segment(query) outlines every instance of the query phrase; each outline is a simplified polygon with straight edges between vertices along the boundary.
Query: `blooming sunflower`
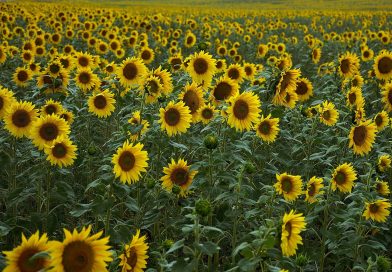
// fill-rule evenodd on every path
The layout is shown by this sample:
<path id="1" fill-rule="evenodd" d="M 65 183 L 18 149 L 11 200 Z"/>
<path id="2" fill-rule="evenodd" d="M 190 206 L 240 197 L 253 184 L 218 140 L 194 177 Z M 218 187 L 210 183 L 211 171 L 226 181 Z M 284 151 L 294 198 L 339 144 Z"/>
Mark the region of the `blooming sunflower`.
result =
<path id="1" fill-rule="evenodd" d="M 66 121 L 69 125 L 69 126 L 73 123 L 74 117 L 73 113 L 69 111 L 65 110 L 64 110 L 59 113 L 59 116 Z"/>
<path id="2" fill-rule="evenodd" d="M 118 148 L 116 154 L 113 155 L 112 162 L 114 165 L 113 171 L 116 177 L 120 177 L 120 181 L 125 184 L 126 183 L 132 184 L 138 181 L 142 173 L 147 171 L 146 169 L 148 165 L 147 161 L 149 160 L 147 151 L 143 150 L 144 145 L 140 143 L 130 144 L 127 139 L 122 147 Z"/>
<path id="3" fill-rule="evenodd" d="M 384 104 L 384 108 L 389 112 L 391 112 L 392 110 L 392 83 L 389 83 L 385 85 L 382 92 L 381 91 L 382 98 L 383 99 L 381 99 Z"/>
<path id="4" fill-rule="evenodd" d="M 4 251 L 6 262 L 6 266 L 2 272 L 36 272 L 48 269 L 50 265 L 50 261 L 44 256 L 31 259 L 34 255 L 48 251 L 48 239 L 46 234 L 44 234 L 40 237 L 38 230 L 35 234 L 31 235 L 27 240 L 23 233 L 22 236 L 22 243 L 11 251 Z"/>
<path id="5" fill-rule="evenodd" d="M 302 78 L 298 79 L 295 91 L 296 95 L 297 94 L 299 102 L 300 101 L 304 101 L 308 100 L 312 95 L 313 97 L 313 87 L 311 82 L 306 78 Z"/>
<path id="6" fill-rule="evenodd" d="M 302 181 L 301 176 L 296 176 L 288 174 L 286 172 L 281 174 L 276 174 L 276 177 L 277 181 L 274 185 L 275 188 L 278 193 L 279 194 L 283 195 L 284 199 L 287 201 L 293 201 L 297 199 L 302 193 Z"/>
<path id="7" fill-rule="evenodd" d="M 280 130 L 279 125 L 279 118 L 271 118 L 271 114 L 270 114 L 266 117 L 262 116 L 260 120 L 254 127 L 257 136 L 261 138 L 264 141 L 271 143 L 275 141 L 278 134 Z"/>
<path id="8" fill-rule="evenodd" d="M 378 132 L 379 131 L 382 131 L 387 125 L 388 127 L 389 121 L 389 117 L 387 112 L 386 111 L 382 111 L 378 113 L 377 113 L 375 117 L 374 118 L 374 122 L 377 127 Z"/>
<path id="9" fill-rule="evenodd" d="M 377 181 L 375 185 L 376 190 L 380 195 L 384 195 L 386 196 L 390 194 L 390 191 L 388 183 L 383 181 Z"/>
<path id="10" fill-rule="evenodd" d="M 60 167 L 60 168 L 65 167 L 72 165 L 77 156 L 76 152 L 77 148 L 67 136 L 61 135 L 54 140 L 51 144 L 44 146 L 44 151 L 47 156 L 47 160 L 52 164 L 50 165 L 56 165 Z"/>
<path id="11" fill-rule="evenodd" d="M 307 185 L 307 189 L 305 193 L 306 197 L 305 196 L 305 201 L 310 202 L 308 203 L 313 203 L 317 201 L 317 196 L 321 194 L 322 194 L 321 189 L 324 187 L 322 178 L 318 178 L 314 176 L 308 181 Z"/>
<path id="12" fill-rule="evenodd" d="M 31 138 L 34 145 L 38 147 L 39 150 L 43 150 L 46 145 L 51 145 L 56 138 L 60 136 L 65 136 L 70 133 L 70 129 L 68 123 L 63 119 L 57 115 L 52 114 L 52 115 L 41 116 L 33 122 L 29 137 Z"/>
<path id="13" fill-rule="evenodd" d="M 180 101 L 175 104 L 172 100 L 165 108 L 160 108 L 160 118 L 159 123 L 161 123 L 161 130 L 165 130 L 170 137 L 177 134 L 186 132 L 190 125 L 192 118 L 189 108 L 185 106 L 184 102 Z"/>
<path id="14" fill-rule="evenodd" d="M 348 52 L 347 52 L 339 58 L 339 63 L 338 70 L 340 75 L 345 78 L 351 77 L 358 73 L 359 67 L 360 67 L 359 58 L 355 54 Z"/>
<path id="15" fill-rule="evenodd" d="M 353 149 L 354 153 L 362 156 L 369 153 L 376 138 L 377 126 L 370 120 L 364 122 L 360 122 L 357 126 L 352 127 L 349 136 L 349 147 Z"/>
<path id="16" fill-rule="evenodd" d="M 146 120 L 141 120 L 140 111 L 135 111 L 132 116 L 127 122 L 133 126 L 142 126 L 140 130 L 139 131 L 135 133 L 129 132 L 128 133 L 132 142 L 134 142 L 138 140 L 140 136 L 144 135 L 147 131 L 149 127 L 149 122 Z"/>
<path id="17" fill-rule="evenodd" d="M 143 60 L 144 63 L 147 64 L 151 63 L 154 59 L 155 55 L 153 50 L 150 48 L 146 46 L 146 47 L 140 49 L 139 56 L 140 59 Z"/>
<path id="18" fill-rule="evenodd" d="M 228 108 L 228 119 L 227 121 L 229 125 L 237 130 L 241 131 L 245 130 L 249 131 L 251 128 L 253 123 L 256 123 L 258 120 L 260 112 L 260 107 L 261 103 L 257 95 L 252 92 L 245 92 L 241 94 L 231 98 L 229 102 L 231 104 Z"/>
<path id="19" fill-rule="evenodd" d="M 373 68 L 375 72 L 377 78 L 381 80 L 381 79 L 388 80 L 392 77 L 392 53 L 388 51 L 384 50 L 382 50 L 375 58 Z"/>
<path id="20" fill-rule="evenodd" d="M 378 168 L 381 172 L 385 172 L 387 169 L 391 168 L 391 161 L 392 163 L 391 156 L 389 155 L 383 155 L 379 157 L 378 162 Z"/>
<path id="21" fill-rule="evenodd" d="M 131 58 L 127 58 L 121 63 L 122 64 L 117 66 L 116 74 L 119 79 L 120 84 L 125 88 L 132 87 L 130 86 L 135 85 L 142 84 L 147 74 L 147 69 L 145 65 L 142 60 L 134 57 Z"/>
<path id="22" fill-rule="evenodd" d="M 110 116 L 115 109 L 114 105 L 117 101 L 113 98 L 114 94 L 108 90 L 104 90 L 104 91 L 96 93 L 89 97 L 88 102 L 89 112 L 90 112 L 96 115 L 100 118 L 105 118 Z"/>
<path id="23" fill-rule="evenodd" d="M 54 114 L 56 115 L 60 113 L 63 109 L 63 108 L 60 102 L 55 101 L 52 99 L 50 99 L 44 102 L 46 103 L 41 107 L 40 111 L 40 115 L 42 116 Z"/>
<path id="24" fill-rule="evenodd" d="M 5 128 L 15 137 L 20 138 L 24 136 L 28 136 L 30 134 L 30 130 L 32 127 L 32 123 L 37 119 L 38 115 L 37 111 L 34 106 L 31 102 L 21 101 L 23 102 L 15 102 L 10 105 L 7 110 L 4 117 Z"/>
<path id="25" fill-rule="evenodd" d="M 228 66 L 225 73 L 226 77 L 227 77 L 233 80 L 239 84 L 242 83 L 243 80 L 246 75 L 244 69 L 238 64 L 232 64 Z"/>
<path id="26" fill-rule="evenodd" d="M 146 103 L 150 104 L 151 103 L 155 103 L 161 95 L 163 91 L 163 85 L 162 85 L 160 80 L 158 77 L 151 75 L 147 77 L 144 83 L 144 89 L 146 96 Z"/>
<path id="27" fill-rule="evenodd" d="M 189 188 L 192 183 L 194 177 L 198 172 L 194 170 L 190 170 L 190 166 L 187 165 L 187 161 L 180 159 L 176 163 L 174 159 L 171 159 L 171 163 L 166 167 L 162 168 L 165 175 L 161 178 L 162 183 L 162 187 L 168 191 L 171 191 L 174 185 L 180 186 L 180 196 L 186 196 Z"/>
<path id="28" fill-rule="evenodd" d="M 256 69 L 256 65 L 252 63 L 244 63 L 243 65 L 243 69 L 245 74 L 245 78 L 249 80 L 253 80 L 255 76 L 257 70 Z"/>
<path id="29" fill-rule="evenodd" d="M 257 56 L 262 58 L 265 57 L 266 53 L 267 55 L 268 49 L 269 49 L 267 45 L 263 44 L 259 44 L 258 48 L 257 49 Z"/>
<path id="30" fill-rule="evenodd" d="M 121 268 L 121 272 L 143 272 L 143 270 L 146 266 L 148 257 L 147 252 L 149 246 L 146 242 L 147 237 L 144 235 L 140 237 L 140 230 L 138 229 L 135 234 L 132 238 L 132 240 L 129 244 L 125 245 L 123 253 L 119 257 L 121 261 L 119 265 L 122 269 Z"/>
<path id="31" fill-rule="evenodd" d="M 297 87 L 297 82 L 302 72 L 298 69 L 291 69 L 286 71 L 282 71 L 279 82 L 278 83 L 276 87 L 275 94 L 272 101 L 275 105 L 283 105 L 285 102 L 287 105 L 286 97 L 287 93 L 295 93 L 295 91 Z"/>
<path id="32" fill-rule="evenodd" d="M 5 88 L 2 88 L 0 85 L 0 119 L 2 119 L 5 115 L 7 110 L 10 106 L 11 104 L 16 102 L 16 100 L 14 97 L 14 93 Z"/>
<path id="33" fill-rule="evenodd" d="M 74 63 L 76 64 L 78 68 L 91 68 L 95 67 L 94 60 L 93 56 L 88 53 L 78 52 L 75 55 L 75 59 Z"/>
<path id="34" fill-rule="evenodd" d="M 195 53 L 191 57 L 187 67 L 186 66 L 187 71 L 196 83 L 200 83 L 205 82 L 210 83 L 212 78 L 216 71 L 216 66 L 215 61 L 212 56 L 207 53 L 203 52 L 205 51 L 200 51 L 199 53 Z"/>
<path id="35" fill-rule="evenodd" d="M 380 199 L 373 202 L 366 202 L 365 205 L 365 210 L 363 214 L 363 215 L 366 219 L 367 220 L 372 219 L 373 221 L 380 222 L 385 222 L 390 214 L 389 208 L 391 207 L 391 203 L 386 199 Z"/>
<path id="36" fill-rule="evenodd" d="M 306 225 L 305 218 L 302 213 L 296 214 L 292 209 L 289 214 L 285 213 L 283 217 L 282 231 L 281 238 L 281 244 L 282 254 L 289 257 L 295 254 L 297 249 L 298 249 L 298 245 L 304 244 L 302 242 L 302 238 L 299 233 L 305 230 Z"/>
<path id="37" fill-rule="evenodd" d="M 320 60 L 321 56 L 321 48 L 317 47 L 318 48 L 314 48 L 312 51 L 312 59 L 313 63 L 317 64 Z"/>
<path id="38" fill-rule="evenodd" d="M 358 87 L 351 87 L 349 91 L 347 92 L 346 97 L 346 102 L 347 106 L 352 107 L 357 107 L 364 103 L 364 100 L 361 89 Z"/>
<path id="39" fill-rule="evenodd" d="M 214 106 L 209 104 L 205 104 L 198 109 L 197 114 L 198 115 L 197 120 L 201 121 L 203 124 L 207 124 L 211 121 L 213 120 L 217 113 L 217 111 Z"/>
<path id="40" fill-rule="evenodd" d="M 322 105 L 319 107 L 320 117 L 320 121 L 326 125 L 331 126 L 335 125 L 338 120 L 339 116 L 339 112 L 335 109 L 335 105 L 333 103 L 326 101 L 324 101 Z"/>
<path id="41" fill-rule="evenodd" d="M 227 77 L 222 76 L 216 81 L 214 86 L 212 88 L 210 98 L 215 104 L 217 104 L 222 101 L 227 100 L 234 96 L 238 95 L 239 91 L 239 86 L 237 82 Z"/>
<path id="42" fill-rule="evenodd" d="M 107 272 L 107 263 L 113 260 L 109 250 L 110 246 L 108 245 L 109 237 L 106 237 L 99 239 L 102 235 L 102 231 L 96 234 L 90 236 L 91 226 L 86 227 L 88 228 L 83 227 L 80 233 L 75 228 L 72 233 L 66 229 L 64 229 L 65 237 L 64 242 L 54 241 L 49 242 L 49 249 L 51 253 L 51 265 L 54 267 L 48 271 L 65 272 L 75 272 L 94 271 Z"/>
<path id="43" fill-rule="evenodd" d="M 78 87 L 83 91 L 86 92 L 90 90 L 94 87 L 96 87 L 100 85 L 100 81 L 98 76 L 95 74 L 93 72 L 90 68 L 79 68 L 76 73 L 75 76 L 75 82 Z"/>
<path id="44" fill-rule="evenodd" d="M 173 90 L 172 76 L 171 73 L 166 70 L 161 68 L 161 66 L 160 65 L 157 69 L 153 70 L 152 75 L 158 78 L 160 83 L 162 84 L 162 90 L 163 94 L 167 95 L 171 93 Z"/>
<path id="45" fill-rule="evenodd" d="M 184 89 L 185 90 L 181 92 L 178 97 L 189 109 L 192 116 L 192 120 L 193 122 L 197 121 L 197 112 L 200 107 L 204 106 L 205 102 L 203 98 L 203 93 L 201 88 L 199 88 L 197 84 L 193 82 L 191 85 L 187 84 Z"/>
<path id="46" fill-rule="evenodd" d="M 20 67 L 18 67 L 13 75 L 13 80 L 18 86 L 25 87 L 27 86 L 29 80 L 31 79 L 32 75 L 31 71 L 28 69 Z"/>
<path id="47" fill-rule="evenodd" d="M 345 163 L 341 165 L 340 165 L 336 168 L 334 170 L 331 181 L 332 185 L 332 190 L 334 191 L 338 188 L 340 192 L 346 193 L 350 193 L 354 185 L 354 181 L 357 179 L 357 175 L 351 163 Z"/>

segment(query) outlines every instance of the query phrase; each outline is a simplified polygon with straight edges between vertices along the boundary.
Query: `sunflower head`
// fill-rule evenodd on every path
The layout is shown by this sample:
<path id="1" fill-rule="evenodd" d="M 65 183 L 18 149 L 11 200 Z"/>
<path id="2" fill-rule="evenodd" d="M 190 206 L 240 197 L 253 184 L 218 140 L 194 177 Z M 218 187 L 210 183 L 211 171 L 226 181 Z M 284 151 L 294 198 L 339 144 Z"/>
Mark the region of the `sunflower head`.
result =
<path id="1" fill-rule="evenodd" d="M 172 100 L 165 108 L 160 108 L 160 118 L 159 123 L 161 123 L 161 130 L 166 130 L 169 136 L 172 136 L 177 134 L 186 132 L 190 125 L 191 119 L 192 121 L 192 116 L 188 107 L 181 101 L 175 104 Z"/>
<path id="2" fill-rule="evenodd" d="M 354 153 L 362 156 L 367 154 L 371 151 L 373 143 L 375 142 L 377 127 L 371 120 L 369 120 L 365 122 L 361 122 L 356 126 L 352 127 L 349 136 L 349 147 L 353 149 Z"/>
<path id="3" fill-rule="evenodd" d="M 388 80 L 392 77 L 392 53 L 388 51 L 384 50 L 382 50 L 375 58 L 373 68 L 375 72 L 377 78 L 381 80 L 381 79 Z"/>
<path id="4" fill-rule="evenodd" d="M 279 195 L 280 194 L 283 195 L 284 199 L 288 201 L 293 201 L 299 197 L 302 193 L 302 180 L 300 176 L 289 175 L 286 172 L 282 174 L 276 174 L 276 179 L 277 181 L 274 186 Z"/>
<path id="5" fill-rule="evenodd" d="M 371 219 L 374 221 L 381 222 L 385 222 L 390 214 L 390 210 L 391 204 L 388 199 L 380 199 L 373 202 L 366 202 L 365 205 L 365 210 L 363 214 L 363 215 L 366 219 L 367 220 Z"/>
<path id="6" fill-rule="evenodd" d="M 282 254 L 289 257 L 295 254 L 299 244 L 300 245 L 303 244 L 301 235 L 299 233 L 306 229 L 306 225 L 305 218 L 302 213 L 296 214 L 292 209 L 289 214 L 285 213 L 283 217 L 282 228 L 281 240 L 281 244 Z"/>
<path id="7" fill-rule="evenodd" d="M 258 96 L 252 92 L 245 92 L 241 94 L 231 98 L 229 102 L 231 104 L 228 108 L 228 124 L 232 127 L 239 131 L 250 130 L 253 124 L 257 122 L 259 117 L 261 103 Z"/>
<path id="8" fill-rule="evenodd" d="M 148 257 L 147 252 L 149 247 L 146 242 L 147 236 L 140 236 L 140 230 L 138 229 L 129 244 L 125 245 L 123 252 L 119 257 L 121 261 L 119 265 L 122 269 L 121 272 L 138 271 L 143 271 L 146 266 Z"/>
<path id="9" fill-rule="evenodd" d="M 18 138 L 25 136 L 30 136 L 30 130 L 32 127 L 33 122 L 37 119 L 38 115 L 37 111 L 32 103 L 24 101 L 22 102 L 14 102 L 8 107 L 4 117 L 5 127 L 12 135 Z"/>
<path id="10" fill-rule="evenodd" d="M 274 142 L 280 130 L 279 125 L 279 118 L 271 118 L 271 117 L 270 113 L 267 117 L 262 116 L 260 120 L 255 126 L 254 128 L 256 132 L 256 135 L 260 137 L 262 140 L 267 142 L 268 143 Z"/>
<path id="11" fill-rule="evenodd" d="M 332 182 L 332 189 L 334 192 L 337 188 L 338 190 L 344 193 L 350 193 L 354 185 L 354 181 L 357 179 L 357 175 L 351 163 L 345 163 L 341 165 L 340 165 L 336 168 L 335 169 L 332 175 L 331 184 Z"/>

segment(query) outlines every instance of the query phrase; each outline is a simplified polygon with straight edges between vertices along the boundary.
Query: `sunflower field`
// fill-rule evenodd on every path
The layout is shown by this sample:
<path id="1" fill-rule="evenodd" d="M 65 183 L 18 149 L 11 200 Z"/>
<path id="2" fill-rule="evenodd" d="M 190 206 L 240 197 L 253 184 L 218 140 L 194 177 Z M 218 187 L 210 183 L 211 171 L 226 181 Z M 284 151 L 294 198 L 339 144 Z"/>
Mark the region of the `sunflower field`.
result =
<path id="1" fill-rule="evenodd" d="M 256 1 L 235 2 L 221 0 L 162 3 L 151 1 L 1 1 L 0 9 L 0 272 L 38 272 L 245 271 L 279 272 L 296 271 L 348 271 L 381 272 L 392 271 L 392 219 L 391 215 L 392 155 L 392 4 L 386 0 L 373 5 L 368 1 L 295 1 L 293 9 L 278 1 L 261 4 Z"/>

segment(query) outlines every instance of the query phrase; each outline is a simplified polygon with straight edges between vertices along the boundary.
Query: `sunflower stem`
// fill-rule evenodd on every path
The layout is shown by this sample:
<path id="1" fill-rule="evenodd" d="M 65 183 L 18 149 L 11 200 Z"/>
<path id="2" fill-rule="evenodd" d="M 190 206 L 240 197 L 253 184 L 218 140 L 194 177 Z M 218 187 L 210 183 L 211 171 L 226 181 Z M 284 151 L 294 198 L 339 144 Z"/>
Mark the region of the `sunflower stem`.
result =
<path id="1" fill-rule="evenodd" d="M 48 230 L 49 217 L 50 203 L 50 195 L 51 185 L 52 175 L 50 165 L 47 165 L 46 170 L 47 170 L 46 185 L 46 197 L 45 202 L 46 200 L 45 211 L 45 227 L 44 229 L 46 233 Z"/>
<path id="2" fill-rule="evenodd" d="M 199 251 L 198 247 L 200 243 L 200 239 L 199 224 L 199 219 L 198 215 L 196 215 L 194 221 L 194 227 L 195 243 L 197 246 L 196 250 L 195 248 L 195 253 L 196 261 L 195 270 L 196 272 L 199 271 L 198 268 L 199 263 L 199 259 L 201 255 L 201 253 Z"/>
<path id="3" fill-rule="evenodd" d="M 109 206 L 107 211 L 105 223 L 105 236 L 108 236 L 109 234 L 110 223 L 111 211 L 111 207 Z M 113 178 L 110 184 L 108 199 L 109 201 L 112 197 L 113 193 L 113 185 L 115 178 Z"/>
<path id="4" fill-rule="evenodd" d="M 323 272 L 324 270 L 325 260 L 326 255 L 325 254 L 326 248 L 325 248 L 327 225 L 328 227 L 328 213 L 329 201 L 329 197 L 331 189 L 331 184 L 329 184 L 326 197 L 326 203 L 324 207 L 324 215 L 322 227 L 322 238 L 321 245 L 320 264 L 320 270 L 318 271 Z"/>

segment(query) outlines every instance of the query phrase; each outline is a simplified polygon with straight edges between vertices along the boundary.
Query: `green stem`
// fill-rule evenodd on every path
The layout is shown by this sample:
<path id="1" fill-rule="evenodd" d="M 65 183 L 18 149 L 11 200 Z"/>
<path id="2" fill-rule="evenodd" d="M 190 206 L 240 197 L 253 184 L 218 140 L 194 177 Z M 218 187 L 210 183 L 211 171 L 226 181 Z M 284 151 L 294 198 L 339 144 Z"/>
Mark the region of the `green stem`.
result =
<path id="1" fill-rule="evenodd" d="M 196 214 L 194 222 L 194 227 L 195 243 L 198 247 L 200 243 L 200 237 L 199 222 L 199 218 Z M 198 248 L 196 248 L 195 253 L 196 261 L 195 270 L 196 272 L 199 271 L 198 268 L 199 263 L 199 259 L 201 255 Z"/>
<path id="2" fill-rule="evenodd" d="M 324 271 L 325 261 L 326 257 L 325 259 L 326 248 L 325 245 L 326 239 L 326 235 L 328 223 L 328 215 L 329 201 L 329 197 L 331 189 L 331 188 L 330 184 L 328 187 L 326 199 L 326 203 L 324 207 L 324 215 L 322 229 L 323 230 L 322 233 L 321 250 L 320 259 L 320 270 L 318 271 L 322 272 Z"/>
<path id="3" fill-rule="evenodd" d="M 107 214 L 106 213 L 105 228 L 105 236 L 108 236 L 109 234 L 110 223 L 111 211 L 111 207 L 108 207 Z M 109 195 L 108 194 L 108 199 L 109 201 L 112 197 L 113 193 L 113 183 L 115 179 L 113 178 L 110 184 Z"/>

